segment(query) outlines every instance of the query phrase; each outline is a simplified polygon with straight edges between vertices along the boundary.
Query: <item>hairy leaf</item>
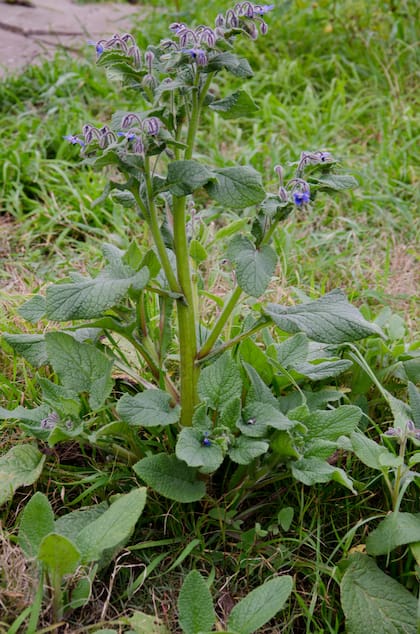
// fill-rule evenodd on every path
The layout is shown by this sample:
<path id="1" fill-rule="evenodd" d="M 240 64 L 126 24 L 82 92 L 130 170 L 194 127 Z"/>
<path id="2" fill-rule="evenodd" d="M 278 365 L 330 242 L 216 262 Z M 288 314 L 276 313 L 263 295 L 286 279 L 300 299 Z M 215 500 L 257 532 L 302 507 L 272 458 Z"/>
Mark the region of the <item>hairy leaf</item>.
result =
<path id="1" fill-rule="evenodd" d="M 227 624 L 230 629 L 238 631 L 241 634 L 252 634 L 266 623 L 278 613 L 284 606 L 291 593 L 293 585 L 292 577 L 285 575 L 286 576 L 276 577 L 263 584 L 251 592 L 234 607 L 230 613 Z"/>
<path id="2" fill-rule="evenodd" d="M 144 458 L 135 464 L 133 468 L 136 474 L 153 489 L 165 497 L 180 502 L 192 502 L 201 499 L 206 493 L 205 483 L 201 480 L 197 480 L 195 468 L 188 467 L 184 462 L 179 460 L 175 455 L 159 454 Z"/>
<path id="3" fill-rule="evenodd" d="M 229 456 L 233 462 L 243 465 L 250 464 L 254 459 L 267 452 L 269 448 L 269 444 L 265 441 L 251 438 L 247 438 L 244 436 L 240 436 L 235 440 L 235 444 L 229 449 Z"/>
<path id="4" fill-rule="evenodd" d="M 65 387 L 79 394 L 85 392 L 89 393 L 89 403 L 93 409 L 100 408 L 111 391 L 113 384 L 111 373 L 113 361 L 93 345 L 88 343 L 80 343 L 68 334 L 61 332 L 47 333 L 45 336 L 47 352 L 50 363 Z"/>
<path id="5" fill-rule="evenodd" d="M 358 340 L 374 334 L 382 336 L 382 332 L 378 326 L 365 320 L 357 308 L 350 304 L 341 290 L 334 290 L 317 300 L 290 307 L 272 304 L 268 304 L 265 312 L 279 328 L 287 332 L 303 332 L 311 339 L 322 343 L 339 344 Z"/>
<path id="6" fill-rule="evenodd" d="M 210 181 L 213 177 L 212 173 L 208 168 L 193 160 L 179 160 L 169 163 L 167 181 L 168 189 L 173 195 L 181 197 L 192 193 Z"/>
<path id="7" fill-rule="evenodd" d="M 170 395 L 162 390 L 158 389 L 150 389 L 133 396 L 129 395 L 125 395 L 117 402 L 117 412 L 125 422 L 131 425 L 150 427 L 163 426 L 175 423 L 178 421 L 180 414 L 180 408 L 178 405 L 172 406 Z"/>
<path id="8" fill-rule="evenodd" d="M 233 119 L 243 117 L 248 117 L 255 113 L 259 108 L 247 92 L 243 90 L 235 91 L 235 92 L 223 99 L 213 101 L 209 107 L 220 114 L 224 119 Z"/>
<path id="9" fill-rule="evenodd" d="M 366 544 L 368 554 L 374 556 L 387 555 L 395 548 L 402 545 L 414 542 L 420 542 L 420 514 L 414 514 L 402 512 L 394 512 L 386 517 L 369 535 Z"/>
<path id="10" fill-rule="evenodd" d="M 214 362 L 202 370 L 198 383 L 198 391 L 201 399 L 206 400 L 211 408 L 216 410 L 222 407 L 229 401 L 241 395 L 242 386 L 242 382 L 239 368 L 233 360 L 228 352 L 226 352 Z"/>
<path id="11" fill-rule="evenodd" d="M 198 571 L 192 570 L 185 579 L 180 591 L 178 599 L 178 604 L 179 622 L 184 634 L 198 634 L 205 630 L 211 630 L 215 624 L 216 618 L 211 594 L 204 579 Z"/>
<path id="12" fill-rule="evenodd" d="M 370 557 L 356 552 L 351 558 L 351 562 L 343 577 L 341 584 L 341 601 L 346 620 L 348 634 L 402 634 L 417 634 L 417 600 L 409 591 L 396 581 L 381 571 Z"/>
<path id="13" fill-rule="evenodd" d="M 191 467 L 205 467 L 205 472 L 209 473 L 214 471 L 219 467 L 223 460 L 223 453 L 220 446 L 203 434 L 201 430 L 190 428 L 185 428 L 179 433 L 176 446 L 176 456 L 185 462 Z M 203 438 L 209 443 L 208 445 L 203 442 Z"/>
<path id="14" fill-rule="evenodd" d="M 20 546 L 27 556 L 32 558 L 37 556 L 41 542 L 47 535 L 54 532 L 54 514 L 50 503 L 46 495 L 40 492 L 36 492 L 26 505 L 22 513 L 19 529 L 18 542 Z"/>
<path id="15" fill-rule="evenodd" d="M 267 245 L 257 248 L 248 238 L 241 236 L 235 236 L 230 243 L 228 248 L 227 255 L 230 260 L 234 263 L 235 267 L 237 281 L 240 287 L 248 294 L 254 297 L 258 297 L 264 293 L 269 283 L 274 272 L 277 261 L 277 257 L 273 249 Z"/>
<path id="16" fill-rule="evenodd" d="M 82 555 L 83 562 L 86 563 L 99 560 L 105 550 L 116 548 L 120 544 L 126 540 L 131 534 L 144 508 L 146 500 L 146 487 L 133 489 L 128 493 L 120 496 L 109 508 L 96 519 L 84 527 L 77 536 L 76 540 L 76 544 Z"/>
<path id="17" fill-rule="evenodd" d="M 39 367 L 44 365 L 48 362 L 48 358 L 45 343 L 44 335 L 30 334 L 14 334 L 4 333 L 3 336 L 4 340 L 12 347 L 15 353 L 24 357 L 29 363 L 35 367 Z"/>
<path id="18" fill-rule="evenodd" d="M 20 444 L 13 447 L 6 453 L 0 457 L 0 506 L 8 500 L 12 498 L 15 490 L 22 486 L 28 486 L 32 484 L 38 479 L 41 474 L 45 460 L 45 457 L 34 445 L 24 444 Z"/>
<path id="19" fill-rule="evenodd" d="M 216 177 L 214 181 L 207 183 L 206 188 L 210 196 L 223 206 L 235 209 L 242 209 L 261 202 L 265 196 L 265 192 L 262 186 L 260 174 L 250 167 L 242 166 L 237 167 L 219 168 L 213 170 L 213 175 Z"/>

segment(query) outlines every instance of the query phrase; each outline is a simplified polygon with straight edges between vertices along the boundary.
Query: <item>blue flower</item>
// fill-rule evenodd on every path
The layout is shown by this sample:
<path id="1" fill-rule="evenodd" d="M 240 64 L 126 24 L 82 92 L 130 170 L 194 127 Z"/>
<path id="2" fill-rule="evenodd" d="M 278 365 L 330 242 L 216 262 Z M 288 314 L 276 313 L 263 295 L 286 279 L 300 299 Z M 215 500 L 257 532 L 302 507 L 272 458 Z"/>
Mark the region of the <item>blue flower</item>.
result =
<path id="1" fill-rule="evenodd" d="M 193 48 L 189 49 L 182 49 L 182 52 L 190 55 L 195 62 L 200 66 L 206 66 L 208 62 L 207 56 L 205 51 L 201 49 L 197 48 Z"/>
<path id="2" fill-rule="evenodd" d="M 84 141 L 82 140 L 78 137 L 70 134 L 68 135 L 63 136 L 63 138 L 72 144 L 78 144 L 82 147 L 86 146 L 85 145 Z"/>
<path id="3" fill-rule="evenodd" d="M 309 202 L 310 200 L 310 195 L 309 191 L 296 191 L 293 193 L 293 197 L 294 203 L 298 206 L 300 206 Z"/>
<path id="4" fill-rule="evenodd" d="M 118 133 L 117 131 L 117 136 L 124 137 L 129 141 L 130 141 L 136 138 L 136 134 L 132 132 L 129 131 L 125 133 L 126 132 L 119 131 Z"/>
<path id="5" fill-rule="evenodd" d="M 273 5 L 256 5 L 254 8 L 254 14 L 263 15 L 268 12 L 274 9 L 275 7 L 274 3 Z"/>
<path id="6" fill-rule="evenodd" d="M 202 441 L 202 445 L 206 447 L 212 446 L 211 445 L 211 440 L 207 437 L 209 436 L 209 432 L 204 432 L 204 435 Z"/>
<path id="7" fill-rule="evenodd" d="M 104 47 L 102 43 L 101 42 L 97 42 L 90 40 L 89 39 L 88 44 L 94 46 L 98 57 L 104 52 Z"/>

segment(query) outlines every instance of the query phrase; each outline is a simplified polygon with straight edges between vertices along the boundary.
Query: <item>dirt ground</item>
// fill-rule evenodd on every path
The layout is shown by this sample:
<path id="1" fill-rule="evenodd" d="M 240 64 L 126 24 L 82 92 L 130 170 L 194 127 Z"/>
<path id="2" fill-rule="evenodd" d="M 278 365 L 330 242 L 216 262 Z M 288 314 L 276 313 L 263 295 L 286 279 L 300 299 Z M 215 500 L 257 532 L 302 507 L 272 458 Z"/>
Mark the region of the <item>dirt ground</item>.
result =
<path id="1" fill-rule="evenodd" d="M 81 4 L 67 0 L 31 0 L 31 7 L 15 4 L 7 4 L 0 0 L 0 77 L 21 70 L 26 66 L 46 57 L 51 57 L 57 49 L 76 52 L 90 40 L 97 40 L 117 32 L 126 32 L 133 23 L 143 17 L 145 9 L 139 5 L 133 6 L 126 4 Z"/>

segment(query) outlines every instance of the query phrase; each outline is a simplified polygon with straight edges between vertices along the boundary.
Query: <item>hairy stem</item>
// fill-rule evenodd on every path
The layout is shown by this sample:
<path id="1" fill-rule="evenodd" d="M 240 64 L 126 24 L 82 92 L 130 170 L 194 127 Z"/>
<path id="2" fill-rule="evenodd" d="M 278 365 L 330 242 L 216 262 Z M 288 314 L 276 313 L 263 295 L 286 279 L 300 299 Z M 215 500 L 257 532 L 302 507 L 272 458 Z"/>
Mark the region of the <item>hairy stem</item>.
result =
<path id="1" fill-rule="evenodd" d="M 181 425 L 191 426 L 194 408 L 197 402 L 197 391 L 198 369 L 196 365 L 197 345 L 197 339 L 196 328 L 197 318 L 195 310 L 193 281 L 190 268 L 186 230 L 186 197 L 179 198 L 174 196 L 173 201 L 174 231 L 174 239 L 178 279 L 183 295 L 183 300 L 177 300 L 178 329 L 180 352 L 181 410 Z"/>
<path id="2" fill-rule="evenodd" d="M 150 164 L 149 157 L 145 157 L 145 171 L 144 169 L 148 203 L 147 216 L 155 245 L 158 252 L 159 258 L 170 288 L 174 292 L 181 292 L 174 272 L 168 256 L 159 225 L 156 207 L 154 202 L 153 189 L 150 174 Z M 136 199 L 141 209 L 145 207 L 141 200 L 139 194 L 137 194 Z"/>
<path id="3" fill-rule="evenodd" d="M 198 401 L 197 388 L 199 369 L 196 363 L 197 353 L 197 312 L 195 303 L 196 289 L 196 283 L 191 270 L 189 259 L 188 239 L 186 229 L 186 196 L 180 197 L 173 196 L 174 245 L 177 265 L 178 282 L 183 294 L 182 300 L 177 300 L 178 329 L 180 356 L 181 425 L 191 426 L 194 409 Z M 201 109 L 212 78 L 211 73 L 206 79 L 204 84 L 200 90 L 201 73 L 197 68 L 192 97 L 192 105 L 189 120 L 184 160 L 190 160 L 193 154 L 196 135 L 199 123 Z"/>

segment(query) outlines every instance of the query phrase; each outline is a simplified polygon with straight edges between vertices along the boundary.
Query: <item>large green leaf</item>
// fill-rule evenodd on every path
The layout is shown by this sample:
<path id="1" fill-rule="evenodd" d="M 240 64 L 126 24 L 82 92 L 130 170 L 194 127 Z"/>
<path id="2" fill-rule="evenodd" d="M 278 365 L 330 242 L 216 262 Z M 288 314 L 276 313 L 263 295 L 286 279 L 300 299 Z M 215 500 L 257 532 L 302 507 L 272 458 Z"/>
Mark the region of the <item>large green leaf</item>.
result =
<path id="1" fill-rule="evenodd" d="M 180 502 L 192 502 L 201 499 L 206 493 L 205 483 L 196 477 L 196 469 L 188 466 L 174 455 L 158 454 L 144 458 L 135 464 L 133 468 L 136 474 L 153 489 L 165 497 Z"/>
<path id="2" fill-rule="evenodd" d="M 267 452 L 269 448 L 269 444 L 265 441 L 247 437 L 240 435 L 235 441 L 234 445 L 229 450 L 229 456 L 235 463 L 243 465 L 250 464 L 254 459 Z"/>
<path id="3" fill-rule="evenodd" d="M 49 286 L 46 292 L 47 315 L 49 319 L 60 321 L 80 319 L 88 319 L 102 316 L 103 312 L 115 306 L 127 293 L 130 288 L 140 290 L 146 285 L 149 279 L 149 271 L 146 267 L 137 272 L 122 263 L 123 252 L 119 252 L 119 258 L 114 252 L 113 259 L 105 269 L 95 278 L 83 278 L 71 283 L 60 283 Z M 111 249 L 105 251 L 108 258 Z"/>
<path id="4" fill-rule="evenodd" d="M 216 177 L 214 181 L 209 182 L 206 186 L 209 195 L 221 205 L 225 207 L 242 209 L 261 202 L 265 196 L 265 192 L 262 186 L 260 174 L 251 167 L 241 166 L 224 168 L 214 169 L 212 174 Z"/>
<path id="5" fill-rule="evenodd" d="M 215 623 L 216 619 L 213 603 L 210 591 L 204 579 L 198 571 L 192 570 L 187 576 L 181 588 L 178 599 L 178 606 L 179 622 L 184 634 L 198 634 L 203 631 L 212 629 Z"/>
<path id="6" fill-rule="evenodd" d="M 235 76 L 243 78 L 249 78 L 253 76 L 253 72 L 246 58 L 241 58 L 234 54 L 229 52 L 225 52 L 211 58 L 208 64 L 204 69 L 207 72 L 212 72 L 225 69 Z"/>
<path id="7" fill-rule="evenodd" d="M 173 195 L 181 197 L 192 193 L 207 183 L 213 178 L 212 173 L 208 168 L 193 160 L 179 160 L 170 162 L 168 168 L 167 185 L 169 190 Z"/>
<path id="8" fill-rule="evenodd" d="M 278 613 L 284 606 L 291 593 L 293 585 L 292 577 L 286 576 L 277 577 L 266 582 L 251 592 L 234 607 L 230 613 L 227 623 L 229 629 L 235 630 L 240 634 L 252 634 L 266 623 Z"/>
<path id="9" fill-rule="evenodd" d="M 295 336 L 289 337 L 284 341 L 279 344 L 275 344 L 275 348 L 277 353 L 277 360 L 282 367 L 286 369 L 302 363 L 306 362 L 309 354 L 309 340 L 303 333 L 299 332 Z"/>
<path id="10" fill-rule="evenodd" d="M 270 428 L 281 430 L 289 430 L 296 424 L 288 418 L 278 409 L 270 403 L 266 403 L 259 401 L 253 401 L 249 400 L 243 411 L 243 421 L 238 423 L 238 428 L 247 436 L 258 438 L 264 436 Z"/>
<path id="11" fill-rule="evenodd" d="M 162 390 L 158 389 L 150 389 L 133 396 L 129 395 L 125 395 L 117 402 L 117 412 L 125 422 L 131 425 L 150 427 L 163 426 L 175 423 L 178 421 L 180 414 L 180 408 L 178 405 L 172 406 L 172 400 L 170 395 Z"/>
<path id="12" fill-rule="evenodd" d="M 322 343 L 337 344 L 359 340 L 373 334 L 382 335 L 381 329 L 375 324 L 365 320 L 357 308 L 350 304 L 341 290 L 334 290 L 317 300 L 291 307 L 272 304 L 267 305 L 265 312 L 280 329 L 292 333 L 303 332 L 311 339 Z"/>
<path id="13" fill-rule="evenodd" d="M 219 467 L 223 460 L 223 453 L 220 446 L 216 443 L 203 435 L 201 430 L 190 428 L 185 428 L 179 433 L 176 446 L 176 456 L 185 462 L 191 467 L 205 467 L 205 472 L 209 473 L 214 471 Z M 204 437 L 209 444 L 203 442 Z"/>
<path id="14" fill-rule="evenodd" d="M 41 474 L 45 460 L 45 457 L 34 445 L 24 444 L 13 446 L 6 454 L 0 457 L 0 506 L 8 500 L 12 498 L 16 489 L 22 486 L 28 486 L 34 483 L 38 479 Z"/>
<path id="15" fill-rule="evenodd" d="M 48 360 L 45 343 L 44 335 L 30 334 L 14 334 L 4 333 L 3 336 L 4 340 L 12 347 L 15 353 L 24 357 L 29 363 L 35 367 L 39 367 L 46 364 Z"/>
<path id="16" fill-rule="evenodd" d="M 76 546 L 71 541 L 65 537 L 55 533 L 45 536 L 40 545 L 37 558 L 44 564 L 49 572 L 55 579 L 59 579 L 65 575 L 74 573 L 80 561 L 80 553 Z"/>
<path id="17" fill-rule="evenodd" d="M 275 269 L 277 261 L 277 257 L 273 249 L 266 245 L 256 248 L 251 240 L 243 236 L 235 236 L 231 241 L 228 248 L 227 253 L 228 258 L 232 261 L 235 266 L 236 277 L 239 285 L 246 293 L 254 297 L 258 297 L 264 293 L 270 281 Z"/>
<path id="18" fill-rule="evenodd" d="M 248 117 L 254 114 L 259 108 L 247 92 L 243 90 L 238 90 L 223 99 L 213 101 L 209 107 L 220 114 L 224 119 L 233 119 L 243 117 Z"/>
<path id="19" fill-rule="evenodd" d="M 331 173 L 327 173 L 317 177 L 311 176 L 310 179 L 311 184 L 314 184 L 318 189 L 327 190 L 338 191 L 342 191 L 348 189 L 353 189 L 358 186 L 358 182 L 353 176 L 349 175 L 343 175 Z"/>
<path id="20" fill-rule="evenodd" d="M 113 384 L 111 373 L 113 362 L 103 353 L 92 344 L 78 342 L 71 336 L 62 332 L 47 333 L 45 337 L 47 352 L 50 363 L 60 379 L 63 386 L 79 394 L 85 392 L 89 393 L 89 403 L 93 409 L 100 408 L 111 391 Z"/>
<path id="21" fill-rule="evenodd" d="M 37 556 L 41 542 L 47 535 L 54 532 L 54 514 L 50 503 L 46 495 L 40 492 L 36 492 L 26 505 L 21 515 L 18 538 L 19 545 L 28 557 L 33 558 Z"/>
<path id="22" fill-rule="evenodd" d="M 366 544 L 368 554 L 373 556 L 386 555 L 390 553 L 396 547 L 410 543 L 416 542 L 420 542 L 420 514 L 414 514 L 402 512 L 393 512 L 384 519 L 369 535 Z"/>
<path id="23" fill-rule="evenodd" d="M 321 438 L 327 440 L 336 440 L 342 435 L 347 435 L 354 431 L 360 421 L 362 414 L 362 410 L 358 407 L 350 405 L 344 405 L 332 410 L 317 410 L 310 413 L 303 421 L 308 430 L 308 435 L 312 438 Z"/>
<path id="24" fill-rule="evenodd" d="M 33 323 L 35 323 L 44 317 L 46 310 L 46 301 L 44 295 L 35 295 L 30 299 L 23 304 L 18 310 L 19 314 L 25 319 Z"/>
<path id="25" fill-rule="evenodd" d="M 352 482 L 344 470 L 329 464 L 324 460 L 315 456 L 313 457 L 303 458 L 299 460 L 291 462 L 290 466 L 293 477 L 307 486 L 311 486 L 318 483 L 325 483 L 331 481 L 335 481 L 344 486 L 356 494 Z"/>
<path id="26" fill-rule="evenodd" d="M 214 362 L 202 370 L 198 382 L 198 390 L 200 398 L 207 401 L 208 405 L 213 409 L 220 409 L 229 401 L 235 398 L 240 397 L 242 389 L 242 381 L 240 371 L 238 367 L 227 351 Z"/>
<path id="27" fill-rule="evenodd" d="M 146 500 L 146 488 L 142 487 L 131 490 L 130 492 L 121 496 L 103 513 L 96 519 L 84 527 L 79 533 L 75 541 L 82 555 L 83 562 L 86 563 L 99 560 L 105 550 L 113 549 L 125 541 L 131 534 L 137 522 L 143 511 Z"/>
<path id="28" fill-rule="evenodd" d="M 78 534 L 87 526 L 97 519 L 107 510 L 109 506 L 108 502 L 104 501 L 104 502 L 85 508 L 75 510 L 56 519 L 54 525 L 54 532 L 64 536 L 74 542 L 76 542 Z"/>
<path id="29" fill-rule="evenodd" d="M 387 462 L 390 463 L 396 456 L 386 448 L 363 434 L 358 432 L 353 432 L 350 437 L 352 449 L 361 462 L 372 469 L 378 470 L 382 470 Z"/>
<path id="30" fill-rule="evenodd" d="M 348 634 L 411 634 L 417 634 L 417 601 L 414 596 L 399 583 L 382 572 L 376 565 L 373 559 L 356 552 L 351 558 L 351 562 L 343 577 L 341 584 L 341 601 L 346 620 Z"/>

